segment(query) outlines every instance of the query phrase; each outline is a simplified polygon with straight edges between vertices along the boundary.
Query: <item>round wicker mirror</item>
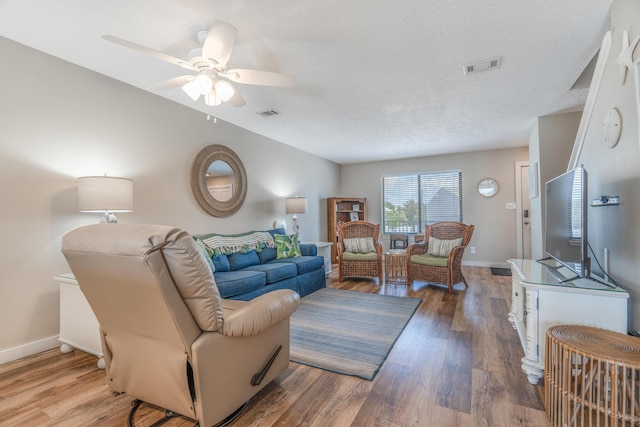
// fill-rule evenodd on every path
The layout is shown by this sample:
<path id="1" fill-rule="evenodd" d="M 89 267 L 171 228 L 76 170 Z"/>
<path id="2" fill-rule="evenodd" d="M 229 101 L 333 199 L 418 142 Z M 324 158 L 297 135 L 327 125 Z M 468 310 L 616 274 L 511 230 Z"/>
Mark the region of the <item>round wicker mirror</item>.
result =
<path id="1" fill-rule="evenodd" d="M 239 157 L 228 147 L 221 145 L 210 145 L 202 150 L 195 158 L 191 172 L 191 185 L 194 196 L 201 207 L 212 216 L 221 217 L 227 217 L 236 212 L 243 204 L 247 189 L 247 181 L 245 169 Z M 231 173 L 219 171 L 231 169 Z"/>

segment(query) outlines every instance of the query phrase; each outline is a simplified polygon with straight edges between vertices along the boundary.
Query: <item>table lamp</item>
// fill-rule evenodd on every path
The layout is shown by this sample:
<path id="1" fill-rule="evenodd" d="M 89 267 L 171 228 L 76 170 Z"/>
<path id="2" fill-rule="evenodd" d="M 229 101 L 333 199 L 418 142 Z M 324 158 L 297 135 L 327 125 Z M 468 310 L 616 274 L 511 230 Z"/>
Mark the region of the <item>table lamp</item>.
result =
<path id="1" fill-rule="evenodd" d="M 88 176 L 78 178 L 78 203 L 80 212 L 97 212 L 104 213 L 101 223 L 117 223 L 117 219 L 114 212 L 131 212 L 133 207 L 133 185 L 132 180 L 124 178 L 101 176 Z"/>
<path id="2" fill-rule="evenodd" d="M 293 214 L 292 220 L 293 222 L 293 229 L 294 233 L 299 234 L 299 225 L 297 222 L 297 214 L 307 214 L 307 198 L 303 197 L 291 197 L 286 199 L 286 214 Z"/>

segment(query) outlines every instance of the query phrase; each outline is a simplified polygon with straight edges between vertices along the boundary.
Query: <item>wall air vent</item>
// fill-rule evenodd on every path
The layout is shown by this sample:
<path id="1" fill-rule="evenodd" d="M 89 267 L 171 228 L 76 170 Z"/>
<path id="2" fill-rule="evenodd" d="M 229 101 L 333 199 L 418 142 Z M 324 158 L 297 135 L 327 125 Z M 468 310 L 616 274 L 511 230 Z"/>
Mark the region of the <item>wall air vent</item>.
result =
<path id="1" fill-rule="evenodd" d="M 502 57 L 494 58 L 465 65 L 463 68 L 465 76 L 466 75 L 496 69 L 501 67 Z"/>
<path id="2" fill-rule="evenodd" d="M 266 110 L 262 111 L 256 113 L 264 117 L 269 117 L 273 116 L 278 115 L 281 113 L 274 109 L 268 109 L 270 110 Z"/>

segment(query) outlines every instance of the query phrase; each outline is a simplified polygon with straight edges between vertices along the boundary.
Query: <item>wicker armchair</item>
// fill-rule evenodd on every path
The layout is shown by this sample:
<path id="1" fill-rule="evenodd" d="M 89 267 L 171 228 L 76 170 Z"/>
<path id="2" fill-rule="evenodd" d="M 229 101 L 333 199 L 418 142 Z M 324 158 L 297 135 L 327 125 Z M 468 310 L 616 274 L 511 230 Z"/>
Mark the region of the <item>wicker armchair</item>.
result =
<path id="1" fill-rule="evenodd" d="M 362 221 L 350 221 L 338 226 L 338 238 L 337 247 L 338 263 L 339 281 L 342 282 L 344 277 L 361 277 L 378 278 L 378 284 L 382 284 L 382 246 L 379 241 L 379 235 L 380 225 Z M 345 251 L 345 239 L 360 239 L 362 238 L 370 238 L 373 242 L 373 251 L 366 252 L 362 251 L 358 252 Z"/>
<path id="2" fill-rule="evenodd" d="M 462 281 L 466 287 L 469 287 L 462 273 L 461 264 L 464 251 L 472 236 L 474 226 L 455 222 L 441 222 L 425 226 L 425 239 L 423 243 L 410 245 L 407 251 L 406 263 L 407 281 L 409 286 L 416 280 L 430 283 L 441 284 L 448 286 L 448 292 L 453 294 L 453 285 Z M 447 257 L 428 255 L 428 245 L 430 236 L 439 240 L 450 240 L 462 238 L 461 245 L 454 247 Z"/>

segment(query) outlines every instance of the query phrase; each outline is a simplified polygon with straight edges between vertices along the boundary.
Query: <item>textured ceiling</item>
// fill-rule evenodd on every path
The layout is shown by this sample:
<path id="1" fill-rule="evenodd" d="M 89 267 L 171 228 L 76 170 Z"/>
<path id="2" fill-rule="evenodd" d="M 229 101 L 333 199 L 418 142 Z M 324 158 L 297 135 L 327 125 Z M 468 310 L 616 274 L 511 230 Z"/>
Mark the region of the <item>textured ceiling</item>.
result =
<path id="1" fill-rule="evenodd" d="M 190 49 L 197 47 L 196 30 L 209 27 L 217 19 L 232 23 L 238 30 L 237 44 L 229 62 L 229 68 L 253 68 L 295 75 L 298 84 L 288 88 L 236 85 L 248 104 L 240 109 L 225 105 L 207 108 L 202 101 L 195 103 L 178 88 L 154 93 L 271 138 L 341 164 L 527 145 L 528 133 L 536 117 L 557 112 L 582 108 L 587 89 L 569 90 L 594 55 L 609 24 L 608 12 L 612 0 L 463 0 L 270 0 L 0 0 L 0 35 L 146 90 L 165 80 L 185 74 L 185 70 L 101 39 L 101 34 L 111 34 L 184 59 Z M 501 69 L 464 76 L 462 65 L 495 57 L 503 57 Z M 273 108 L 282 114 L 266 118 L 255 113 Z"/>

